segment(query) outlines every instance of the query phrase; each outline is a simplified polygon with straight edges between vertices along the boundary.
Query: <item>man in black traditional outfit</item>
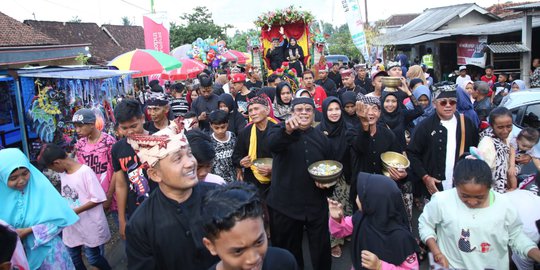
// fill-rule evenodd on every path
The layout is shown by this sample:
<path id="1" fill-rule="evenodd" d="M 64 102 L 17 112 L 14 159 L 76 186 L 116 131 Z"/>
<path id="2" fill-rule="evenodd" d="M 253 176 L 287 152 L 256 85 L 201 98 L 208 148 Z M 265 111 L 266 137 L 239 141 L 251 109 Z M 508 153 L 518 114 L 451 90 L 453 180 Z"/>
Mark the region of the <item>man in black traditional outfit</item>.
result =
<path id="1" fill-rule="evenodd" d="M 187 140 L 183 134 L 174 134 L 184 129 L 182 125 L 176 123 L 171 127 L 160 131 L 153 135 L 129 136 L 128 141 L 142 161 L 148 168 L 147 173 L 152 180 L 158 183 L 159 187 L 140 206 L 130 219 L 126 229 L 126 250 L 128 261 L 128 269 L 171 269 L 207 269 L 218 261 L 218 258 L 211 255 L 202 243 L 203 234 L 200 226 L 197 222 L 203 197 L 208 191 L 216 188 L 214 184 L 203 182 L 199 183 L 197 176 L 197 162 L 191 153 Z"/>
<path id="2" fill-rule="evenodd" d="M 307 230 L 311 259 L 313 270 L 331 269 L 330 240 L 328 230 L 328 207 L 326 199 L 332 192 L 315 183 L 308 172 L 308 166 L 317 161 L 332 159 L 332 148 L 329 141 L 322 132 L 312 127 L 314 116 L 315 105 L 312 98 L 300 97 L 292 101 L 293 116 L 285 122 L 272 127 L 269 132 L 268 139 L 269 147 L 274 155 L 270 191 L 267 198 L 267 202 L 270 213 L 270 226 L 272 245 L 289 250 L 295 257 L 302 270 L 304 266 L 302 247 L 302 242 L 304 226 Z"/>

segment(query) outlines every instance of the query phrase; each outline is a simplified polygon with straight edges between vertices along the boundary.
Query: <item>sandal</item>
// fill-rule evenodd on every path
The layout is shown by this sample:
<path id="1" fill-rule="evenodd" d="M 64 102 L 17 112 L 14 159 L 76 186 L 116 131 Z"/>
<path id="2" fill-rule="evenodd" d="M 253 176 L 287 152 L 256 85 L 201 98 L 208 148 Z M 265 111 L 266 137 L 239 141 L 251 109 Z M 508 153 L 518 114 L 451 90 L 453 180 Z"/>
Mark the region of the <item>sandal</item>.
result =
<path id="1" fill-rule="evenodd" d="M 342 251 L 340 245 L 335 245 L 337 246 L 332 247 L 331 252 L 331 256 L 335 258 L 340 258 L 342 254 Z"/>

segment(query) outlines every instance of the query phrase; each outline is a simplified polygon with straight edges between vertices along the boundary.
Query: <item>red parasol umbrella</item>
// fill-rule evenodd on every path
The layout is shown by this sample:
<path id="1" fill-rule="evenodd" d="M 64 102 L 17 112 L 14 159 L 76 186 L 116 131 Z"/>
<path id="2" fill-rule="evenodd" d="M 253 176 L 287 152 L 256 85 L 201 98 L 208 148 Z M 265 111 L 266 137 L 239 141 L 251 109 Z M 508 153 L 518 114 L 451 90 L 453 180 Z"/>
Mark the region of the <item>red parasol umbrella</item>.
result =
<path id="1" fill-rule="evenodd" d="M 228 50 L 224 53 L 220 55 L 225 58 L 225 61 L 223 62 L 228 62 L 235 61 L 239 64 L 245 64 L 247 59 L 247 57 L 241 52 L 233 50 Z"/>
<path id="2" fill-rule="evenodd" d="M 114 66 L 121 70 L 138 70 L 142 72 L 134 75 L 133 77 L 140 77 L 162 72 L 164 70 L 170 70 L 181 67 L 181 63 L 173 57 L 161 52 L 153 50 L 147 50 L 137 49 L 118 56 L 109 62 L 108 66 Z"/>
<path id="3" fill-rule="evenodd" d="M 182 59 L 178 61 L 182 63 L 181 67 L 161 74 L 161 78 L 167 80 L 173 81 L 180 80 L 185 80 L 189 78 L 196 78 L 198 74 L 199 74 L 207 67 L 202 63 L 192 59 Z"/>

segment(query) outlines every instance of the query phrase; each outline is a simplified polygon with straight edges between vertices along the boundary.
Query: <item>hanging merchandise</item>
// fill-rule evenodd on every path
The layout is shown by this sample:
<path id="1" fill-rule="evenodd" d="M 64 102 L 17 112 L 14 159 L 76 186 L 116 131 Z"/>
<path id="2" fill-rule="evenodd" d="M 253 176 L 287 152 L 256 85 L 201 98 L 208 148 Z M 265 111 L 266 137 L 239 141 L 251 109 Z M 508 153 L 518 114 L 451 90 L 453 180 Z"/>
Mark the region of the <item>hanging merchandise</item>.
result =
<path id="1" fill-rule="evenodd" d="M 56 122 L 55 115 L 61 114 L 61 112 L 56 104 L 51 101 L 48 93 L 53 91 L 51 86 L 44 86 L 39 79 L 35 81 L 35 83 L 39 89 L 37 99 L 33 100 L 31 111 L 30 109 L 30 114 L 33 120 L 33 126 L 37 134 L 41 140 L 48 143 L 53 142 L 56 129 Z"/>

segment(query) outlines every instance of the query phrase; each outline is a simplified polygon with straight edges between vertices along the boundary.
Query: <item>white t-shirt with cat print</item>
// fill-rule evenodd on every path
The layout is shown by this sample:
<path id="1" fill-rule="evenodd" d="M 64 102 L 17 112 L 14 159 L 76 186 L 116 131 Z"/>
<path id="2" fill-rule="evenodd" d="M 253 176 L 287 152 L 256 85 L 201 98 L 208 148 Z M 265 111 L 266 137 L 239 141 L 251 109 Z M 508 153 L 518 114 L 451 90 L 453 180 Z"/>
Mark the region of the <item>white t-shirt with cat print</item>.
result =
<path id="1" fill-rule="evenodd" d="M 419 231 L 421 240 L 425 242 L 431 238 L 435 238 L 441 251 L 448 259 L 451 269 L 503 269 L 509 265 L 508 246 L 515 252 L 525 255 L 537 245 L 523 233 L 520 219 L 517 211 L 507 198 L 500 194 L 491 190 L 494 200 L 490 207 L 471 209 L 460 200 L 456 188 L 435 193 L 429 203 L 425 205 L 424 211 L 419 219 Z"/>

